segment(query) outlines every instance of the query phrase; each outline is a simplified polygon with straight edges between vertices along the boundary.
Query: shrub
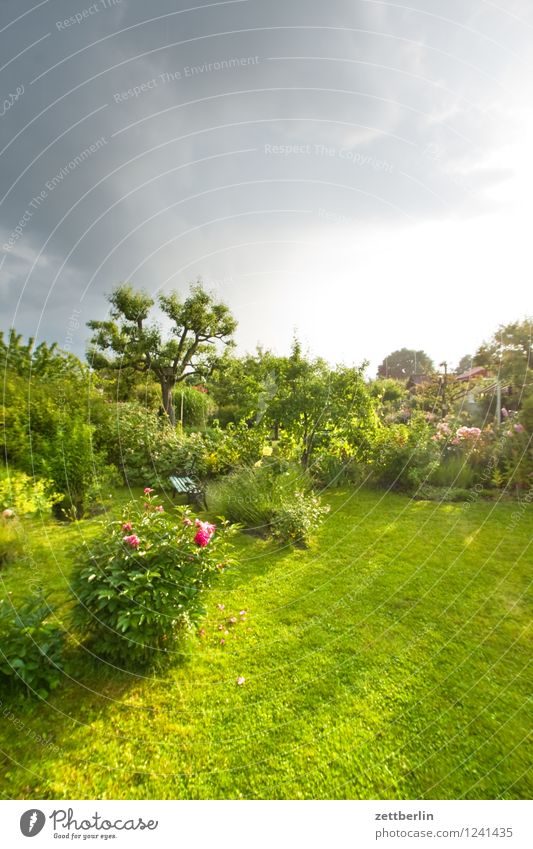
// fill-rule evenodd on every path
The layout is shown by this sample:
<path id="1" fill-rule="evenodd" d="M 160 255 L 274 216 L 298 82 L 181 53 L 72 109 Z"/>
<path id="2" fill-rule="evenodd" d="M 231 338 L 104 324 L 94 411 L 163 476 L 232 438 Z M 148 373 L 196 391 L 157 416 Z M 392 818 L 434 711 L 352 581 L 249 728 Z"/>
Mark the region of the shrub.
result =
<path id="1" fill-rule="evenodd" d="M 175 648 L 181 634 L 193 625 L 203 613 L 202 593 L 217 573 L 231 562 L 227 538 L 231 530 L 224 521 L 218 529 L 207 523 L 193 522 L 187 508 L 175 508 L 169 514 L 156 504 L 151 490 L 147 489 L 145 506 L 128 508 L 120 521 L 110 522 L 99 540 L 84 545 L 84 559 L 78 566 L 73 579 L 73 586 L 78 602 L 73 613 L 75 623 L 93 643 L 97 652 L 127 666 L 142 666 L 162 659 Z"/>
<path id="2" fill-rule="evenodd" d="M 319 485 L 323 487 L 337 486 L 349 484 L 359 483 L 363 476 L 363 466 L 353 457 L 345 457 L 341 455 L 337 455 L 321 450 L 314 455 L 312 462 L 309 467 L 309 471 L 314 481 Z"/>
<path id="3" fill-rule="evenodd" d="M 54 485 L 62 495 L 62 499 L 53 507 L 56 515 L 73 519 L 81 519 L 98 484 L 99 476 L 108 474 L 103 455 L 94 451 L 92 440 L 93 426 L 76 420 L 67 427 L 61 427 L 50 444 L 43 466 L 48 476 L 54 481 Z"/>
<path id="4" fill-rule="evenodd" d="M 262 459 L 266 438 L 266 433 L 264 425 L 248 426 L 244 421 L 236 424 L 230 422 L 224 431 L 218 428 L 212 428 L 204 438 L 207 452 L 207 473 L 212 476 L 218 476 L 223 475 L 239 467 L 250 466 Z"/>
<path id="5" fill-rule="evenodd" d="M 119 469 L 126 483 L 135 486 L 147 481 L 154 485 L 165 484 L 169 475 L 178 471 L 184 474 L 192 474 L 202 477 L 208 472 L 208 450 L 200 434 L 185 435 L 169 424 L 168 419 L 137 404 L 129 403 L 120 403 L 115 406 L 115 414 L 103 441 L 107 448 L 107 461 Z"/>
<path id="6" fill-rule="evenodd" d="M 431 437 L 431 430 L 423 415 L 415 414 L 409 424 L 394 424 L 380 430 L 375 441 L 370 468 L 373 481 L 379 485 L 384 485 L 391 488 L 410 491 L 426 481 L 439 465 L 440 450 Z"/>
<path id="7" fill-rule="evenodd" d="M 280 507 L 276 508 L 273 513 L 271 523 L 273 536 L 281 541 L 295 543 L 304 546 L 308 544 L 311 533 L 329 511 L 329 507 L 321 505 L 320 499 L 316 496 L 296 492 L 292 500 L 283 502 Z"/>
<path id="8" fill-rule="evenodd" d="M 0 568 L 10 563 L 20 561 L 24 555 L 24 537 L 18 520 L 14 514 L 13 517 L 0 517 Z"/>
<path id="9" fill-rule="evenodd" d="M 65 633 L 50 620 L 54 611 L 41 595 L 31 600 L 16 611 L 6 599 L 0 600 L 0 677 L 7 683 L 22 685 L 42 698 L 46 697 L 60 682 L 62 674 L 62 655 Z"/>
<path id="10" fill-rule="evenodd" d="M 39 480 L 19 471 L 3 469 L 0 473 L 0 510 L 11 509 L 19 516 L 31 515 L 49 511 L 53 505 L 61 500 L 62 496 L 52 491 L 54 485 L 48 480 Z"/>

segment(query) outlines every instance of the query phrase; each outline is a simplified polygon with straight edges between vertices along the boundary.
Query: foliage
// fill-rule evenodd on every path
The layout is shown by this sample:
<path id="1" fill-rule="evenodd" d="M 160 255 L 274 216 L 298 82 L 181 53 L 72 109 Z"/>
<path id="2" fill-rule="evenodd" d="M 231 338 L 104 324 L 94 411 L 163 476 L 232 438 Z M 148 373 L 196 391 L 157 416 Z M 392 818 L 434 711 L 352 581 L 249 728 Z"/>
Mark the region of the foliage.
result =
<path id="1" fill-rule="evenodd" d="M 191 286 L 189 296 L 182 302 L 177 292 L 159 296 L 158 305 L 165 318 L 172 323 L 170 335 L 165 338 L 159 325 L 153 321 L 147 324 L 154 301 L 146 292 L 136 291 L 129 285 L 118 286 L 109 297 L 111 308 L 111 321 L 89 321 L 88 326 L 94 331 L 89 351 L 89 361 L 93 367 L 104 371 L 123 370 L 154 374 L 160 385 L 163 408 L 172 425 L 176 420 L 173 399 L 173 391 L 177 383 L 186 381 L 192 377 L 203 377 L 212 368 L 216 342 L 229 344 L 237 323 L 226 305 L 217 301 L 198 284 Z"/>
<path id="2" fill-rule="evenodd" d="M 355 458 L 342 452 L 333 453 L 329 447 L 315 452 L 312 462 L 308 470 L 314 482 L 318 485 L 325 488 L 332 486 L 360 483 L 365 473 L 365 466 Z"/>
<path id="3" fill-rule="evenodd" d="M 261 423 L 271 402 L 278 392 L 280 380 L 287 358 L 273 356 L 271 352 L 258 347 L 255 354 L 248 354 L 242 357 L 236 357 L 232 351 L 226 351 L 216 362 L 208 381 L 209 390 L 217 407 L 216 416 L 222 426 L 226 426 L 229 422 L 238 423 L 245 420 L 248 425 Z"/>
<path id="4" fill-rule="evenodd" d="M 398 380 L 405 380 L 412 375 L 430 373 L 435 369 L 432 360 L 424 351 L 404 348 L 391 352 L 378 367 L 378 377 L 391 378 Z"/>
<path id="5" fill-rule="evenodd" d="M 273 536 L 283 542 L 288 542 L 304 546 L 308 544 L 311 534 L 329 511 L 329 506 L 323 505 L 319 497 L 301 492 L 295 492 L 293 497 L 285 500 L 273 512 L 271 522 Z"/>
<path id="6" fill-rule="evenodd" d="M 205 429 L 207 427 L 208 419 L 214 408 L 214 404 L 204 386 L 186 386 L 182 385 L 176 393 L 176 415 L 179 421 L 182 421 L 183 427 L 188 429 L 197 427 Z"/>
<path id="7" fill-rule="evenodd" d="M 202 438 L 207 452 L 206 463 L 206 471 L 208 475 L 217 477 L 227 473 L 241 466 L 251 465 L 261 460 L 264 450 L 267 437 L 267 433 L 264 424 L 259 424 L 252 428 L 242 421 L 236 424 L 231 421 L 224 430 L 213 428 Z"/>
<path id="8" fill-rule="evenodd" d="M 522 321 L 517 321 L 504 325 L 500 325 L 490 340 L 482 344 L 478 349 L 474 358 L 475 365 L 484 366 L 493 370 L 501 381 L 510 381 L 518 391 L 526 384 L 530 382 L 533 362 L 532 343 L 532 324 L 529 318 Z"/>
<path id="9" fill-rule="evenodd" d="M 112 409 L 92 387 L 89 376 L 83 368 L 68 371 L 68 354 L 66 371 L 60 365 L 66 361 L 59 357 L 56 372 L 45 375 L 32 374 L 30 380 L 10 372 L 5 382 L 1 417 L 4 436 L 4 456 L 11 469 L 16 468 L 33 477 L 50 478 L 53 489 L 62 496 L 62 503 L 55 506 L 55 512 L 80 517 L 89 505 L 91 489 L 96 479 L 107 476 L 106 462 L 101 441 L 108 428 L 106 424 Z M 89 410 L 95 423 L 91 424 Z M 92 442 L 96 431 L 98 440 Z"/>
<path id="10" fill-rule="evenodd" d="M 311 465 L 314 453 L 318 450 L 326 450 L 333 454 L 361 458 L 369 449 L 377 423 L 374 405 L 364 380 L 364 366 L 357 368 L 338 367 L 332 370 L 322 359 L 311 360 L 303 355 L 299 343 L 295 340 L 291 355 L 286 361 L 278 381 L 279 389 L 267 408 L 267 417 L 281 433 L 282 438 L 287 437 L 298 447 L 302 464 L 306 469 Z"/>
<path id="11" fill-rule="evenodd" d="M 79 377 L 85 372 L 86 368 L 74 355 L 59 349 L 56 342 L 49 346 L 45 341 L 35 347 L 35 341 L 31 336 L 25 344 L 23 337 L 11 328 L 6 341 L 4 333 L 0 331 L 0 371 L 4 374 L 14 374 L 27 380 L 33 377 L 49 377 L 66 376 Z"/>
<path id="12" fill-rule="evenodd" d="M 206 523 L 192 522 L 188 509 L 176 508 L 170 513 L 165 512 L 147 488 L 144 507 L 129 507 L 120 521 L 110 522 L 99 540 L 84 545 L 82 558 L 72 579 L 77 602 L 73 615 L 75 624 L 92 643 L 96 653 L 128 666 L 141 666 L 159 661 L 175 651 L 181 635 L 204 615 L 202 593 L 220 571 L 231 563 L 228 540 L 231 529 L 223 521 L 218 529 Z"/>
<path id="13" fill-rule="evenodd" d="M 212 508 L 234 522 L 263 535 L 271 532 L 279 539 L 292 542 L 299 540 L 306 542 L 311 532 L 327 510 L 321 507 L 319 498 L 311 494 L 311 484 L 309 476 L 297 466 L 282 463 L 281 467 L 275 459 L 263 461 L 260 465 L 240 468 L 210 486 L 208 493 L 208 502 Z"/>
<path id="14" fill-rule="evenodd" d="M 0 469 L 0 510 L 11 509 L 19 516 L 27 516 L 49 511 L 54 504 L 61 500 L 62 496 L 52 491 L 53 485 L 50 480 L 39 479 L 33 478 L 23 472 L 13 469 Z"/>
<path id="15" fill-rule="evenodd" d="M 16 517 L 6 518 L 1 517 L 0 520 L 0 568 L 11 563 L 20 562 L 24 555 L 24 537 L 22 529 L 19 522 Z"/>
<path id="16" fill-rule="evenodd" d="M 30 691 L 42 698 L 46 698 L 51 690 L 55 689 L 61 681 L 62 673 L 62 654 L 65 634 L 52 620 L 54 611 L 42 596 L 38 596 L 15 609 L 13 605 L 4 599 L 0 600 L 0 679 L 18 685 L 22 684 Z"/>
<path id="17" fill-rule="evenodd" d="M 380 430 L 377 435 L 369 468 L 373 482 L 390 488 L 409 491 L 416 488 L 427 480 L 438 466 L 440 452 L 432 438 L 432 431 L 423 415 L 418 414 L 413 416 L 408 424 L 394 424 Z"/>
<path id="18" fill-rule="evenodd" d="M 99 479 L 108 479 L 113 470 L 106 468 L 104 455 L 94 452 L 92 439 L 93 427 L 77 419 L 60 427 L 49 444 L 46 456 L 43 459 L 43 469 L 63 495 L 61 502 L 54 507 L 56 515 L 74 519 L 81 519 L 89 503 L 89 496 L 99 489 Z"/>

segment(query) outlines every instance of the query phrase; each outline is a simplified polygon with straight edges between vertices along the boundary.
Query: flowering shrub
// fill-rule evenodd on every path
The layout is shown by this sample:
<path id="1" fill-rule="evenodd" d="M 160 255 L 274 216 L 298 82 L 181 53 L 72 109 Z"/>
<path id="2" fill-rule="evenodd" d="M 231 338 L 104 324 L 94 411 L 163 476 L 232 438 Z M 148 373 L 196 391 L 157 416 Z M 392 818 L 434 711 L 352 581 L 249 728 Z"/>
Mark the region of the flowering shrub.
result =
<path id="1" fill-rule="evenodd" d="M 157 504 L 152 490 L 145 490 L 142 506 L 128 509 L 121 520 L 110 523 L 99 541 L 85 545 L 84 557 L 74 577 L 73 584 L 78 603 L 74 611 L 75 624 L 91 639 L 96 652 L 125 665 L 143 665 L 161 659 L 175 648 L 180 635 L 195 623 L 203 613 L 202 592 L 217 574 L 231 563 L 228 541 L 231 528 L 223 521 L 218 528 L 206 522 L 192 521 L 187 508 L 173 508 L 169 513 Z"/>

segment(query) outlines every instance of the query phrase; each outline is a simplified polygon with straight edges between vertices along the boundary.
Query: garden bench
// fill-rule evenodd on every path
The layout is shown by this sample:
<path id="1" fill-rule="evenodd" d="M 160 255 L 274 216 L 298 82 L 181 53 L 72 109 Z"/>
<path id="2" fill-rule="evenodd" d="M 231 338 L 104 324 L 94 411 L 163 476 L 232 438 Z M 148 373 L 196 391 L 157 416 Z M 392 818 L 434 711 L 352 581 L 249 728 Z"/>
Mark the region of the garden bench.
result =
<path id="1" fill-rule="evenodd" d="M 178 494 L 182 494 L 187 496 L 188 500 L 191 500 L 201 507 L 204 506 L 207 510 L 207 503 L 204 490 L 196 480 L 189 476 L 170 475 L 169 480 L 173 490 L 173 498 Z"/>

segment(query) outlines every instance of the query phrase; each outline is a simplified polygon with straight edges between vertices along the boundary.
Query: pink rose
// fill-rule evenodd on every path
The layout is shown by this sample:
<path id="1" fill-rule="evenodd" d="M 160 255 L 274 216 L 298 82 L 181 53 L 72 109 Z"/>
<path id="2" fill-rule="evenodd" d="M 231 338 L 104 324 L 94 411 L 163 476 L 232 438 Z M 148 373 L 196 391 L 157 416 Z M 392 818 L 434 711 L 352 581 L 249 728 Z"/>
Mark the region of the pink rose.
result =
<path id="1" fill-rule="evenodd" d="M 143 491 L 145 495 L 148 495 L 155 491 L 154 490 L 154 489 L 149 487 L 145 487 Z"/>
<path id="2" fill-rule="evenodd" d="M 125 536 L 123 539 L 124 542 L 134 548 L 138 548 L 140 544 L 140 540 L 138 536 L 135 534 L 131 534 L 133 535 Z"/>

